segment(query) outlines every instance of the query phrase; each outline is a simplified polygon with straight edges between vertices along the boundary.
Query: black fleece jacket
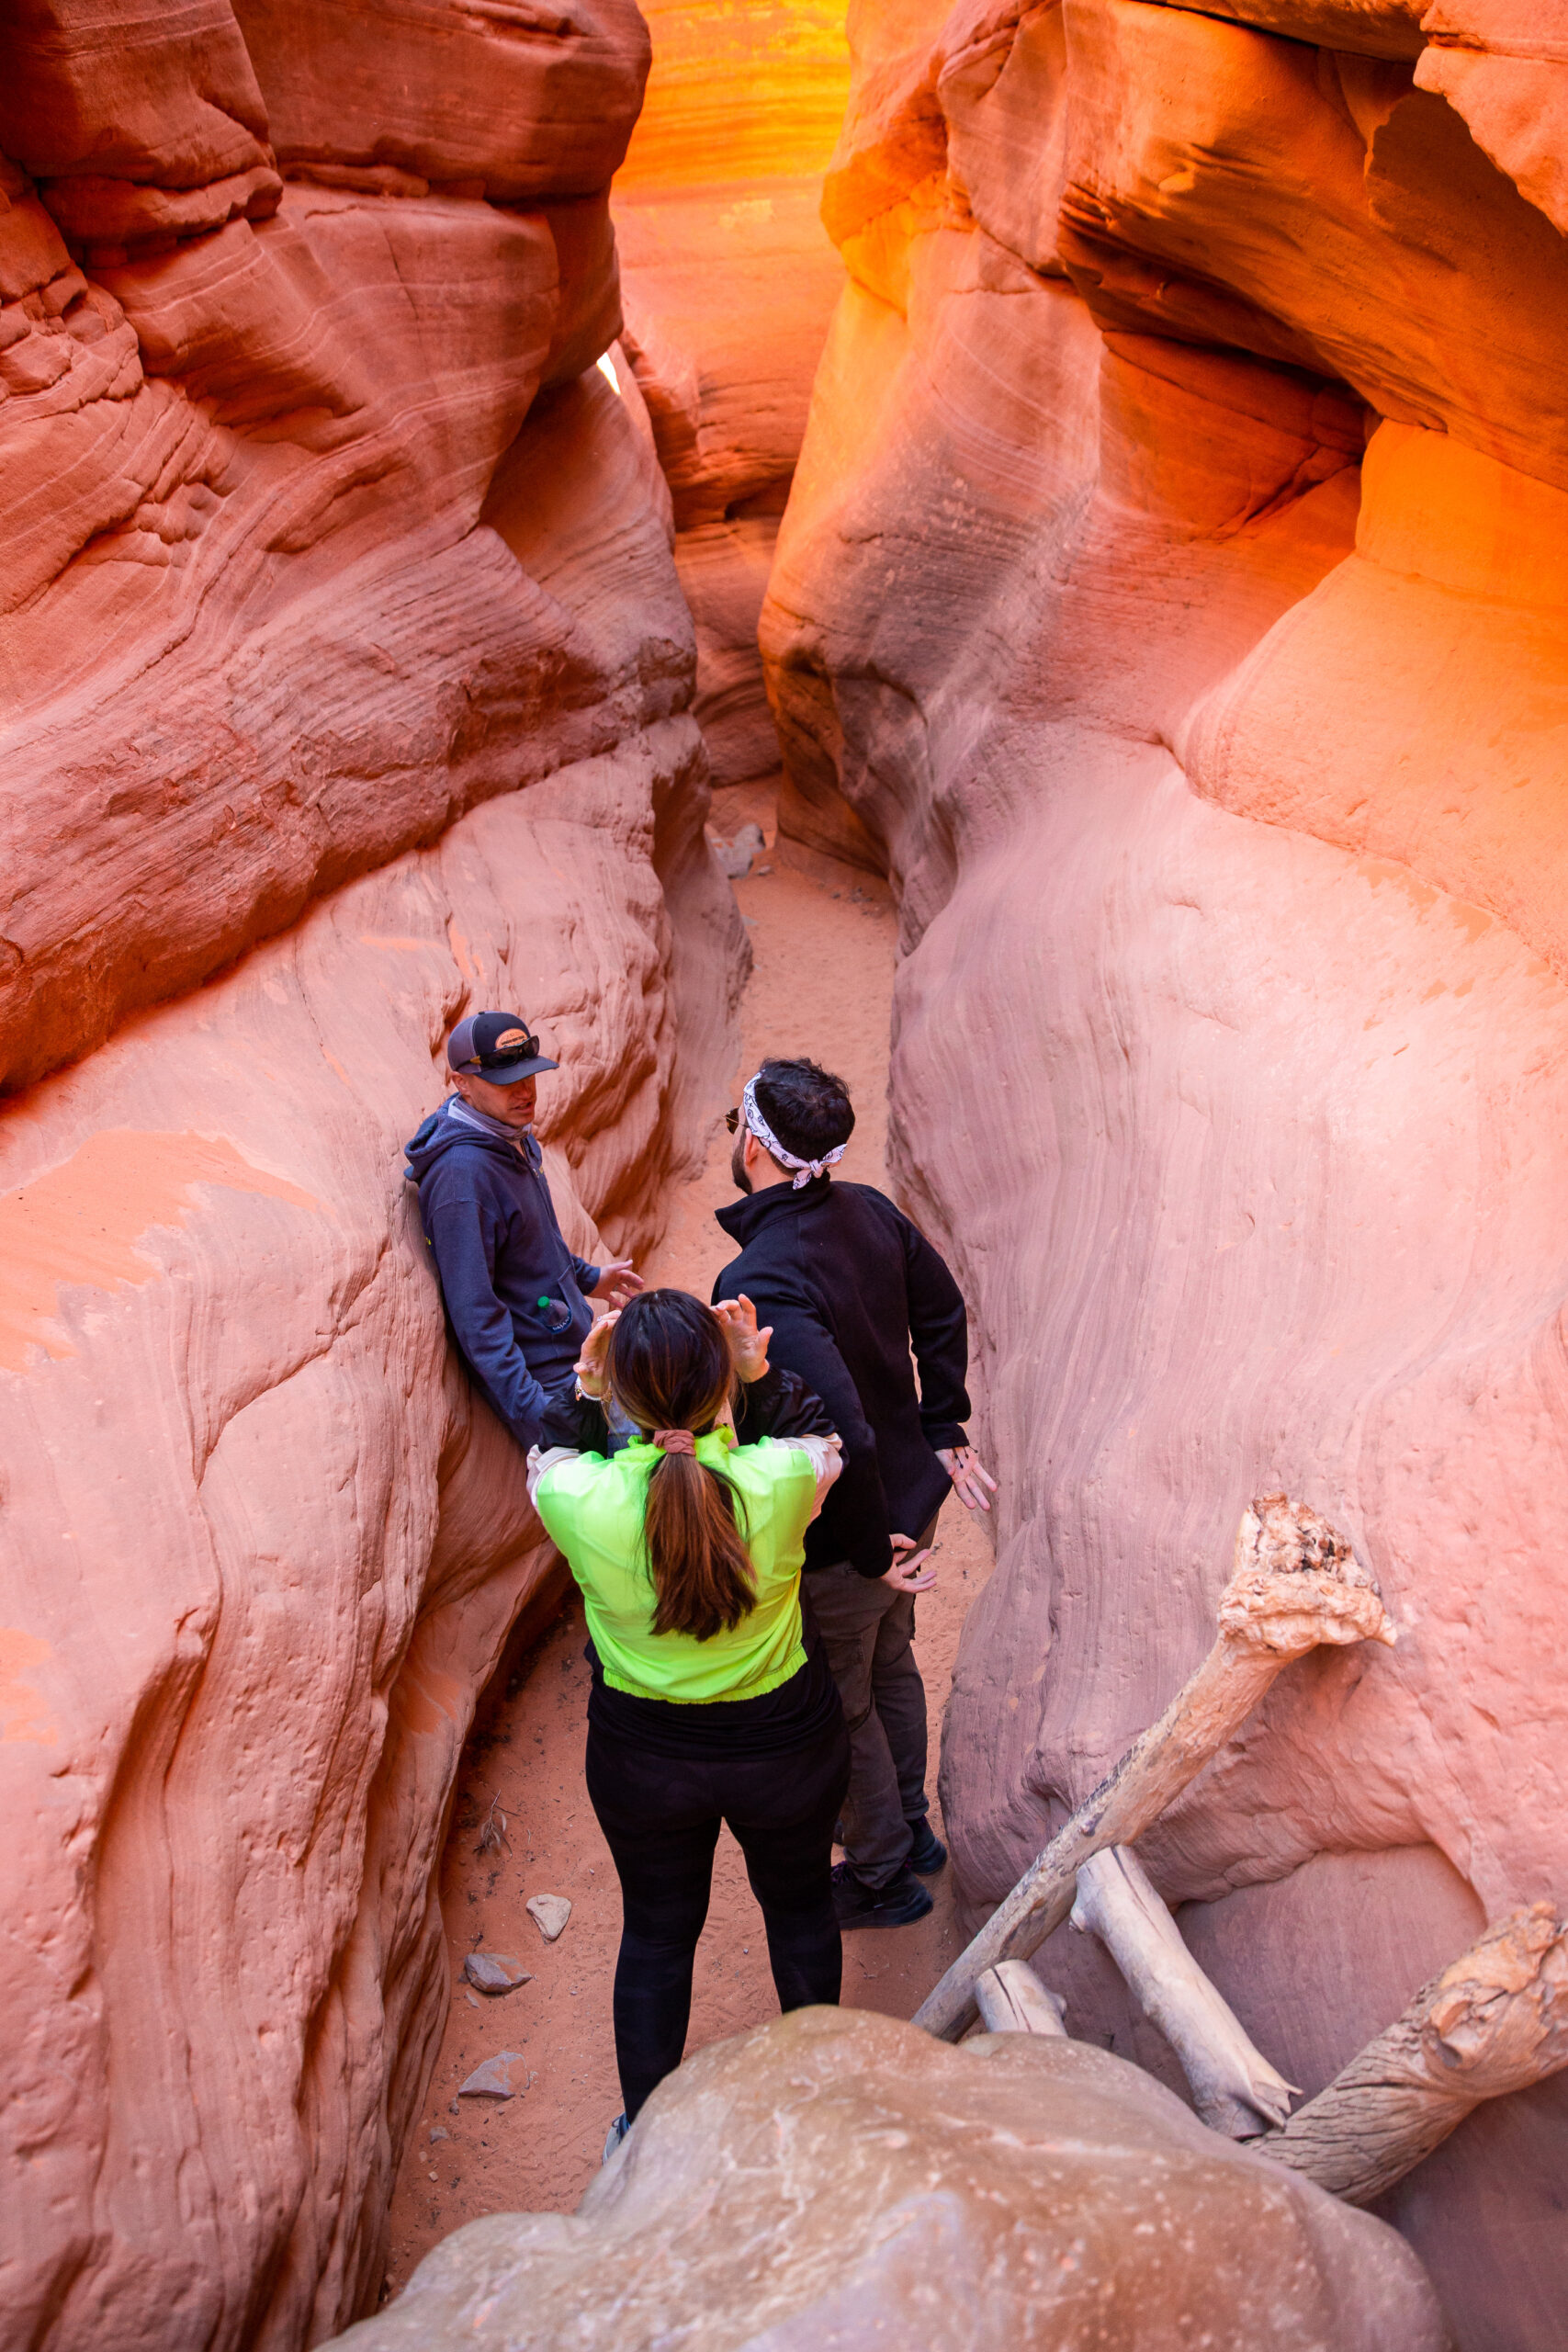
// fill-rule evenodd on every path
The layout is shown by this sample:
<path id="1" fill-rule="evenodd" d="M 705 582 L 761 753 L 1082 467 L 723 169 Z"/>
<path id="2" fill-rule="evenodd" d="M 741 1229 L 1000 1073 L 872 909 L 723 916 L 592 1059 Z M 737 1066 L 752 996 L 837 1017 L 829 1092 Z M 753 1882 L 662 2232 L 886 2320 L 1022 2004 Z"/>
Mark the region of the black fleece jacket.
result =
<path id="1" fill-rule="evenodd" d="M 836 1182 L 825 1173 L 799 1189 L 775 1184 L 716 1212 L 717 1222 L 742 1250 L 714 1283 L 713 1300 L 750 1295 L 761 1324 L 774 1327 L 769 1357 L 816 1392 L 843 1442 L 844 1469 L 806 1536 L 807 1570 L 846 1560 L 866 1577 L 881 1577 L 892 1563 L 891 1532 L 918 1537 L 952 1487 L 935 1450 L 965 1442 L 967 1332 L 964 1300 L 942 1258 L 891 1201 L 874 1188 Z"/>

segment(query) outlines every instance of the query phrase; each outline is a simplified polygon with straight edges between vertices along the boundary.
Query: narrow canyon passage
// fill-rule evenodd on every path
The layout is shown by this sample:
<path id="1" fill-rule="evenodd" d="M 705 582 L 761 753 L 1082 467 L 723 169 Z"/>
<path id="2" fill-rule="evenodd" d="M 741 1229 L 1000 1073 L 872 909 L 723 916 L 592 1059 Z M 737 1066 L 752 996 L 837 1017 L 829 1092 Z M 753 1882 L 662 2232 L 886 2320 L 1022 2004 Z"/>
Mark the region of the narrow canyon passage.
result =
<path id="1" fill-rule="evenodd" d="M 421 2258 L 451 2230 L 491 2211 L 572 2210 L 599 2164 L 606 2126 L 620 2108 L 611 2025 L 611 1988 L 621 1917 L 615 1875 L 581 1784 L 588 1679 L 581 1606 L 573 1600 L 523 1663 L 468 1750 L 441 1880 L 453 1996 L 434 2076 L 396 2180 L 387 2293 L 397 2293 Z M 847 1180 L 884 1184 L 887 1041 L 896 923 L 884 892 L 824 858 L 808 873 L 773 860 L 771 794 L 745 788 L 720 796 L 713 827 L 723 834 L 750 817 L 764 824 L 770 848 L 736 888 L 756 960 L 741 1007 L 743 1078 L 767 1052 L 807 1052 L 843 1074 L 854 1092 L 858 1125 L 841 1171 Z M 764 2020 L 777 2009 L 760 1919 L 734 1840 L 722 1835 L 708 1925 L 698 1955 L 689 2052 Z M 845 1937 L 844 2003 L 908 2018 L 961 1947 L 948 1872 L 932 1882 L 935 1910 L 914 1927 Z M 937 1537 L 939 1584 L 919 1602 L 919 1645 L 933 1725 L 930 1787 L 935 1798 L 939 1730 L 963 1617 L 992 1565 L 985 1533 L 950 1504 Z M 730 1249 L 711 1214 L 731 1197 L 728 1136 L 717 1127 L 702 1173 L 676 1194 L 662 1242 L 643 1271 L 704 1295 Z M 463 1960 L 476 1947 L 516 1957 L 534 1977 L 514 1992 L 489 1998 L 464 1984 Z M 505 2102 L 454 2096 L 479 2063 L 503 2051 L 518 2054 L 526 2091 Z M 525 1904 L 543 1892 L 568 1896 L 572 1916 L 558 1941 L 547 1944 Z M 505 1817 L 507 1843 L 478 1850 L 494 1802 Z"/>

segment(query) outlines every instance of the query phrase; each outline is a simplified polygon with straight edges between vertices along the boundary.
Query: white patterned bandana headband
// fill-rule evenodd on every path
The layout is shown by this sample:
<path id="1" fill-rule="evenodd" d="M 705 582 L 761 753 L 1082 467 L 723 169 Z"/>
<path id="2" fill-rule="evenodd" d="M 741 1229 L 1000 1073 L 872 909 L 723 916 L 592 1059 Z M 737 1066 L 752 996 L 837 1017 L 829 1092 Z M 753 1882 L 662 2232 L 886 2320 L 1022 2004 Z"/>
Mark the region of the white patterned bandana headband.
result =
<path id="1" fill-rule="evenodd" d="M 756 1081 L 754 1078 L 744 1086 L 742 1098 L 744 1119 L 749 1129 L 780 1165 L 793 1171 L 793 1189 L 799 1189 L 842 1159 L 846 1145 L 836 1147 L 816 1160 L 804 1160 L 788 1151 L 775 1136 L 757 1104 L 755 1091 Z"/>

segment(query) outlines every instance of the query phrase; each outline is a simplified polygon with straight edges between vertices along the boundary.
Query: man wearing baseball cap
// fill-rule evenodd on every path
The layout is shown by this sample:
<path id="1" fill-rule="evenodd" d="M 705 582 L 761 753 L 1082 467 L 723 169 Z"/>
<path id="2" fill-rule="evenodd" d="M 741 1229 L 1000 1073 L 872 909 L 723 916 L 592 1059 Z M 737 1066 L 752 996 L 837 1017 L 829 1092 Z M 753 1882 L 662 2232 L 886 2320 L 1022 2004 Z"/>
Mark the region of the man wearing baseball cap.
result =
<path id="1" fill-rule="evenodd" d="M 551 1393 L 571 1385 L 577 1356 L 593 1319 L 588 1300 L 616 1306 L 643 1286 L 628 1260 L 597 1267 L 570 1253 L 559 1228 L 533 1126 L 537 1076 L 557 1069 L 520 1015 L 486 1010 L 460 1020 L 446 1042 L 453 1091 L 406 1146 L 409 1179 L 418 1184 L 422 1224 L 457 1348 L 477 1386 L 525 1451 L 536 1442 Z"/>

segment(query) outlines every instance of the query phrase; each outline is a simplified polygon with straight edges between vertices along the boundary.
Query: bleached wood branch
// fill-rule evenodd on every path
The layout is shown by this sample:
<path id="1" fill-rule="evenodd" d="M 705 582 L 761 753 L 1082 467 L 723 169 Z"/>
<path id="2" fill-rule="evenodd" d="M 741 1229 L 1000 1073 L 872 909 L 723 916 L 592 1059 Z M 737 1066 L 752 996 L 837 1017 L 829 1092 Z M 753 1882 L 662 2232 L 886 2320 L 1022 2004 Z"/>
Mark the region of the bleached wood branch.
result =
<path id="1" fill-rule="evenodd" d="M 1242 1515 L 1233 1576 L 1221 1599 L 1217 1639 L 1209 1655 L 1156 1724 L 1136 1739 L 1111 1774 L 1077 1809 L 925 2000 L 914 2021 L 942 2039 L 956 2041 L 976 2014 L 975 1984 L 979 1973 L 1007 1958 L 1027 1958 L 1067 1916 L 1079 1871 L 1091 1855 L 1115 1844 L 1134 1844 L 1239 1727 L 1287 1663 L 1320 1645 L 1346 1645 L 1369 1638 L 1393 1645 L 1397 1636 L 1372 1580 L 1342 1538 L 1317 1515 L 1280 1495 L 1257 1501 Z"/>
<path id="2" fill-rule="evenodd" d="M 1171 2043 L 1191 2088 L 1198 2113 L 1210 2127 L 1235 2139 L 1250 2139 L 1285 2121 L 1295 2090 L 1252 2044 L 1240 2023 L 1187 1948 L 1176 1923 L 1133 1850 L 1121 1846 L 1094 1855 L 1080 1868 L 1071 1923 L 1075 1929 L 1096 1934 L 1108 1949 L 1141 2007 Z"/>
<path id="3" fill-rule="evenodd" d="M 1568 2066 L 1568 1927 L 1544 1901 L 1516 1912 L 1489 1929 L 1468 1952 L 1421 1990 L 1399 2020 L 1368 2044 L 1319 2096 L 1306 2103 L 1282 2128 L 1254 2143 L 1259 2152 L 1306 2175 L 1352 2205 L 1368 2204 L 1419 2164 L 1481 2102 L 1529 2086 Z"/>
<path id="4" fill-rule="evenodd" d="M 1043 1986 L 1025 1961 L 1005 1961 L 984 1972 L 976 1981 L 976 1996 L 981 2021 L 988 2033 L 1024 2032 L 1049 2038 L 1067 2039 L 1058 1997 Z"/>

